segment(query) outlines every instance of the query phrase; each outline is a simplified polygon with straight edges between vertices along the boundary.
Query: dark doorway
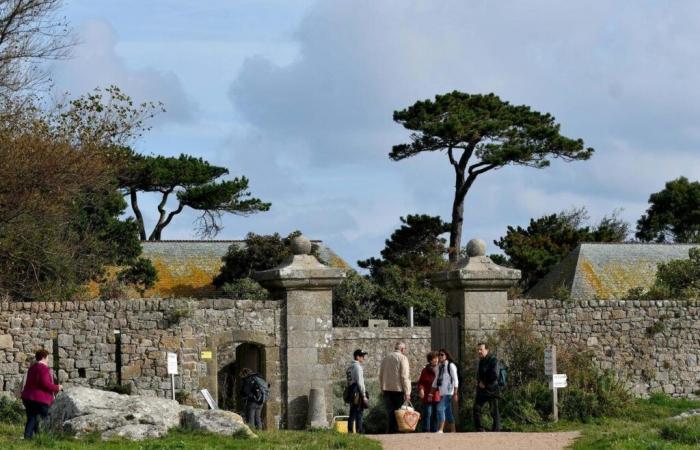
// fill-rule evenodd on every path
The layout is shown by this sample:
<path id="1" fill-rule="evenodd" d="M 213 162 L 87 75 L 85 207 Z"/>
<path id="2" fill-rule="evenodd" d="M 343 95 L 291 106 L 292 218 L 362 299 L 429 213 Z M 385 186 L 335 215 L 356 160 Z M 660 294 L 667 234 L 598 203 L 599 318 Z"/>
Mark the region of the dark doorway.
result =
<path id="1" fill-rule="evenodd" d="M 242 386 L 239 374 L 243 368 L 248 368 L 254 372 L 260 373 L 265 378 L 264 355 L 264 350 L 262 346 L 251 343 L 241 343 L 236 346 L 235 351 L 235 357 L 233 361 L 223 366 L 218 373 L 218 404 L 221 409 L 229 410 L 242 414 L 243 410 L 243 403 L 240 395 Z"/>

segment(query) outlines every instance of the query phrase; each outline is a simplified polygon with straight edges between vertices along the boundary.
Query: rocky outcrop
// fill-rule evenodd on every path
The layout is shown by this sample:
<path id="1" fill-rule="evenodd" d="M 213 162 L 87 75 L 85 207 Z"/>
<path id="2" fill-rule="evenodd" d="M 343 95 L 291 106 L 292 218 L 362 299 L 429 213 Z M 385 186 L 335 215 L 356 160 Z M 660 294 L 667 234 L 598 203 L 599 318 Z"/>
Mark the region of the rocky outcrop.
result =
<path id="1" fill-rule="evenodd" d="M 216 410 L 189 409 L 191 410 L 184 410 L 181 415 L 182 425 L 186 427 L 199 430 L 204 430 L 213 433 L 223 435 L 230 435 L 252 437 L 257 437 L 244 422 L 241 416 L 231 411 Z"/>
<path id="2" fill-rule="evenodd" d="M 197 428 L 225 435 L 239 434 L 254 435 L 237 414 L 222 411 L 218 413 L 228 413 L 236 417 L 229 417 L 228 421 L 217 419 L 193 421 L 189 417 L 205 417 L 207 413 L 217 413 L 216 411 L 193 410 L 192 407 L 180 405 L 175 401 L 162 398 L 122 395 L 116 393 L 82 387 L 71 387 L 59 395 L 49 411 L 49 425 L 52 429 L 67 432 L 78 436 L 96 432 L 106 439 L 117 436 L 132 440 L 162 437 L 170 429 L 186 423 L 202 423 Z M 225 426 L 231 426 L 230 431 Z"/>

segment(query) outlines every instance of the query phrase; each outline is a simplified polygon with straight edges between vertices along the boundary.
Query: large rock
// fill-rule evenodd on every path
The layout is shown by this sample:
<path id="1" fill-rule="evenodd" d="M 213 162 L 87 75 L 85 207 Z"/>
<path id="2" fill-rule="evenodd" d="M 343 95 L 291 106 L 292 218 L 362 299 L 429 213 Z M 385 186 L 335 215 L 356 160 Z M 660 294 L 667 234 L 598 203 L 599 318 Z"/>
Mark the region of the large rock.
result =
<path id="1" fill-rule="evenodd" d="M 244 422 L 241 416 L 231 411 L 219 410 L 213 410 L 191 409 L 182 412 L 182 424 L 183 426 L 199 430 L 203 430 L 214 433 L 224 435 L 240 435 L 248 437 L 257 437 Z"/>
<path id="2" fill-rule="evenodd" d="M 212 411 L 197 410 L 196 414 L 189 414 L 194 410 L 189 406 L 182 406 L 175 401 L 163 398 L 122 395 L 116 393 L 82 387 L 70 387 L 59 395 L 49 411 L 49 426 L 53 429 L 74 434 L 78 436 L 89 433 L 99 432 L 105 440 L 117 436 L 133 440 L 162 437 L 169 429 L 181 425 L 185 417 L 196 417 Z M 222 419 L 199 420 L 194 422 L 220 423 L 219 428 L 212 425 L 208 428 L 204 426 L 198 427 L 216 433 L 228 435 L 241 433 L 247 435 L 254 435 L 237 414 L 229 413 L 238 418 L 238 422 L 231 418 L 228 424 L 234 431 L 227 430 Z"/>

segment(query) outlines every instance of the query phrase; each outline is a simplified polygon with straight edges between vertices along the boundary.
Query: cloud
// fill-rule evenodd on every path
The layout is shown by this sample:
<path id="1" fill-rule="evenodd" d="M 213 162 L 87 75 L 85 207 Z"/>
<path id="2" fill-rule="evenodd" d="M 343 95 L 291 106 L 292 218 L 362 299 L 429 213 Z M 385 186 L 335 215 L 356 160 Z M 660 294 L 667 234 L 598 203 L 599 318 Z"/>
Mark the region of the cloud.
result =
<path id="1" fill-rule="evenodd" d="M 83 23 L 78 30 L 79 43 L 74 49 L 71 59 L 55 63 L 52 71 L 55 85 L 54 91 L 60 94 L 67 91 L 75 97 L 98 87 L 106 87 L 110 85 L 117 85 L 137 102 L 150 101 L 163 102 L 167 112 L 156 117 L 154 123 L 163 123 L 167 122 L 184 123 L 192 121 L 198 106 L 185 92 L 180 80 L 174 72 L 162 71 L 148 67 L 136 69 L 130 68 L 116 50 L 118 39 L 115 31 L 108 22 L 101 20 L 90 20 Z"/>
<path id="2" fill-rule="evenodd" d="M 494 92 L 509 101 L 555 114 L 565 135 L 582 138 L 597 150 L 590 162 L 556 163 L 544 170 L 510 167 L 480 177 L 467 197 L 464 238 L 482 237 L 489 241 L 503 234 L 508 224 L 526 224 L 531 217 L 586 205 L 595 220 L 622 206 L 624 217 L 633 223 L 644 210 L 649 193 L 659 190 L 665 181 L 681 175 L 699 179 L 700 113 L 700 47 L 694 44 L 700 40 L 700 4 L 693 2 L 521 1 L 500 2 L 476 1 L 411 2 L 407 1 L 320 2 L 310 9 L 295 34 L 300 57 L 284 66 L 261 56 L 252 56 L 243 65 L 229 91 L 233 106 L 250 127 L 250 135 L 265 136 L 254 143 L 245 137 L 246 146 L 234 145 L 227 159 L 246 162 L 245 169 L 259 174 L 259 182 L 274 185 L 273 204 L 287 203 L 291 197 L 308 199 L 309 203 L 352 212 L 353 219 L 339 222 L 343 237 L 370 256 L 381 249 L 381 240 L 365 238 L 371 234 L 387 236 L 398 223 L 398 216 L 416 212 L 436 213 L 449 220 L 452 197 L 452 174 L 443 154 L 422 155 L 395 164 L 386 157 L 392 145 L 408 140 L 408 133 L 390 119 L 392 112 L 419 100 L 456 89 L 467 92 Z M 319 188 L 316 177 L 344 179 L 342 183 Z M 299 212 L 289 211 L 289 216 L 303 222 L 303 200 Z M 267 220 L 277 221 L 275 212 Z"/>

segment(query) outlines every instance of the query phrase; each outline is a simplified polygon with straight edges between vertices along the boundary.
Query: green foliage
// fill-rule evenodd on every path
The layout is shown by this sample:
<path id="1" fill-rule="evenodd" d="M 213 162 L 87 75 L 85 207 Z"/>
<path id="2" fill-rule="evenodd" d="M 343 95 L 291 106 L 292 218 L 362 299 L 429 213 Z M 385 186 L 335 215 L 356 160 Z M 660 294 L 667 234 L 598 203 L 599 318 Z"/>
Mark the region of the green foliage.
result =
<path id="1" fill-rule="evenodd" d="M 248 233 L 245 240 L 245 245 L 241 246 L 235 244 L 231 245 L 223 259 L 223 265 L 219 274 L 214 278 L 214 283 L 218 288 L 234 280 L 251 277 L 254 272 L 274 268 L 292 255 L 291 242 L 293 238 L 300 235 L 300 231 L 294 231 L 284 238 L 277 233 L 270 235 L 258 235 L 254 233 Z M 312 254 L 318 257 L 318 249 L 316 245 L 312 245 Z"/>
<path id="2" fill-rule="evenodd" d="M 378 290 L 377 286 L 368 279 L 368 277 L 362 276 L 353 271 L 348 271 L 346 279 L 333 289 L 333 324 L 337 327 L 355 327 L 366 326 L 368 320 L 374 317 L 378 317 L 376 310 L 376 306 Z"/>
<path id="3" fill-rule="evenodd" d="M 220 288 L 225 297 L 235 299 L 258 300 L 265 300 L 270 298 L 270 294 L 268 290 L 264 288 L 254 280 L 250 278 L 239 278 L 226 283 Z"/>
<path id="4" fill-rule="evenodd" d="M 0 422 L 6 423 L 17 424 L 22 423 L 25 417 L 25 413 L 23 405 L 21 401 L 5 395 L 0 397 Z"/>
<path id="5" fill-rule="evenodd" d="M 179 324 L 181 320 L 186 319 L 192 317 L 192 310 L 188 307 L 181 307 L 179 308 L 173 308 L 168 310 L 165 315 L 165 320 L 169 328 L 178 324 Z"/>
<path id="6" fill-rule="evenodd" d="M 628 224 L 618 218 L 615 212 L 610 216 L 603 218 L 600 223 L 594 226 L 585 225 L 589 215 L 584 207 L 541 217 L 536 219 L 531 219 L 527 228 L 508 226 L 505 236 L 494 242 L 508 257 L 509 264 L 522 271 L 522 284 L 525 289 L 531 288 L 559 262 L 582 242 L 622 242 L 628 234 Z"/>
<path id="7" fill-rule="evenodd" d="M 143 295 L 146 290 L 152 288 L 158 279 L 157 271 L 150 260 L 146 258 L 138 258 L 128 267 L 122 270 L 116 275 L 119 282 L 134 286 L 139 292 Z"/>
<path id="8" fill-rule="evenodd" d="M 526 105 L 514 106 L 493 94 L 468 94 L 455 91 L 444 95 L 437 95 L 434 100 L 419 101 L 404 110 L 394 112 L 393 119 L 412 132 L 410 143 L 395 145 L 389 155 L 391 159 L 398 161 L 424 152 L 445 151 L 455 172 L 455 188 L 450 235 L 450 262 L 456 262 L 461 244 L 464 199 L 476 178 L 481 174 L 510 164 L 541 168 L 548 167 L 551 158 L 560 158 L 566 161 L 583 160 L 589 159 L 593 153 L 593 148 L 585 148 L 582 139 L 570 139 L 560 134 L 560 126 L 551 115 L 533 111 Z"/>
<path id="9" fill-rule="evenodd" d="M 664 189 L 649 196 L 650 207 L 637 223 L 637 230 L 636 237 L 643 241 L 693 243 L 700 243 L 700 182 L 690 182 L 685 176 L 677 179 L 667 182 Z"/>
<path id="10" fill-rule="evenodd" d="M 105 300 L 116 300 L 127 299 L 129 295 L 127 286 L 123 283 L 119 281 L 115 280 L 108 280 L 101 283 L 99 287 L 99 295 L 100 299 Z"/>
<path id="11" fill-rule="evenodd" d="M 367 309 L 361 320 L 371 316 L 388 320 L 392 326 L 403 326 L 407 324 L 407 314 L 410 306 L 414 306 L 414 320 L 417 325 L 429 325 L 430 318 L 443 316 L 445 309 L 445 294 L 431 285 L 430 278 L 433 273 L 446 269 L 447 263 L 444 257 L 446 253 L 445 242 L 441 235 L 449 230 L 449 225 L 437 217 L 425 215 L 409 215 L 400 219 L 402 224 L 385 242 L 385 247 L 381 252 L 381 258 L 372 258 L 358 262 L 359 266 L 370 270 L 368 280 L 374 287 L 357 279 L 347 281 L 346 286 L 352 285 L 362 289 L 362 297 L 356 300 Z M 356 312 L 354 308 L 358 305 L 346 297 L 344 302 L 337 301 L 338 308 L 334 310 L 334 314 L 344 317 L 352 317 Z M 347 303 L 347 312 L 339 308 Z M 339 287 L 337 291 L 342 293 L 345 287 Z"/>
<path id="12" fill-rule="evenodd" d="M 138 192 L 159 192 L 162 197 L 158 207 L 159 219 L 150 235 L 148 240 L 160 240 L 163 229 L 168 226 L 174 217 L 186 207 L 202 212 L 198 222 L 198 231 L 203 236 L 215 236 L 221 229 L 220 216 L 226 212 L 241 215 L 246 215 L 269 210 L 270 204 L 250 196 L 248 179 L 243 177 L 222 181 L 217 179 L 229 173 L 227 168 L 212 165 L 201 158 L 183 154 L 178 157 L 152 156 L 145 156 L 127 152 L 124 156 L 119 175 L 120 187 L 130 196 L 132 207 L 139 223 L 141 236 L 145 239 L 145 229 L 138 203 Z M 177 198 L 178 206 L 168 213 L 165 209 L 166 202 L 173 193 Z"/>
<path id="13" fill-rule="evenodd" d="M 650 288 L 646 290 L 640 286 L 629 290 L 626 297 L 630 299 L 647 300 L 674 299 L 700 299 L 700 247 L 689 249 L 689 259 L 672 260 L 665 263 L 658 264 L 654 282 Z"/>

